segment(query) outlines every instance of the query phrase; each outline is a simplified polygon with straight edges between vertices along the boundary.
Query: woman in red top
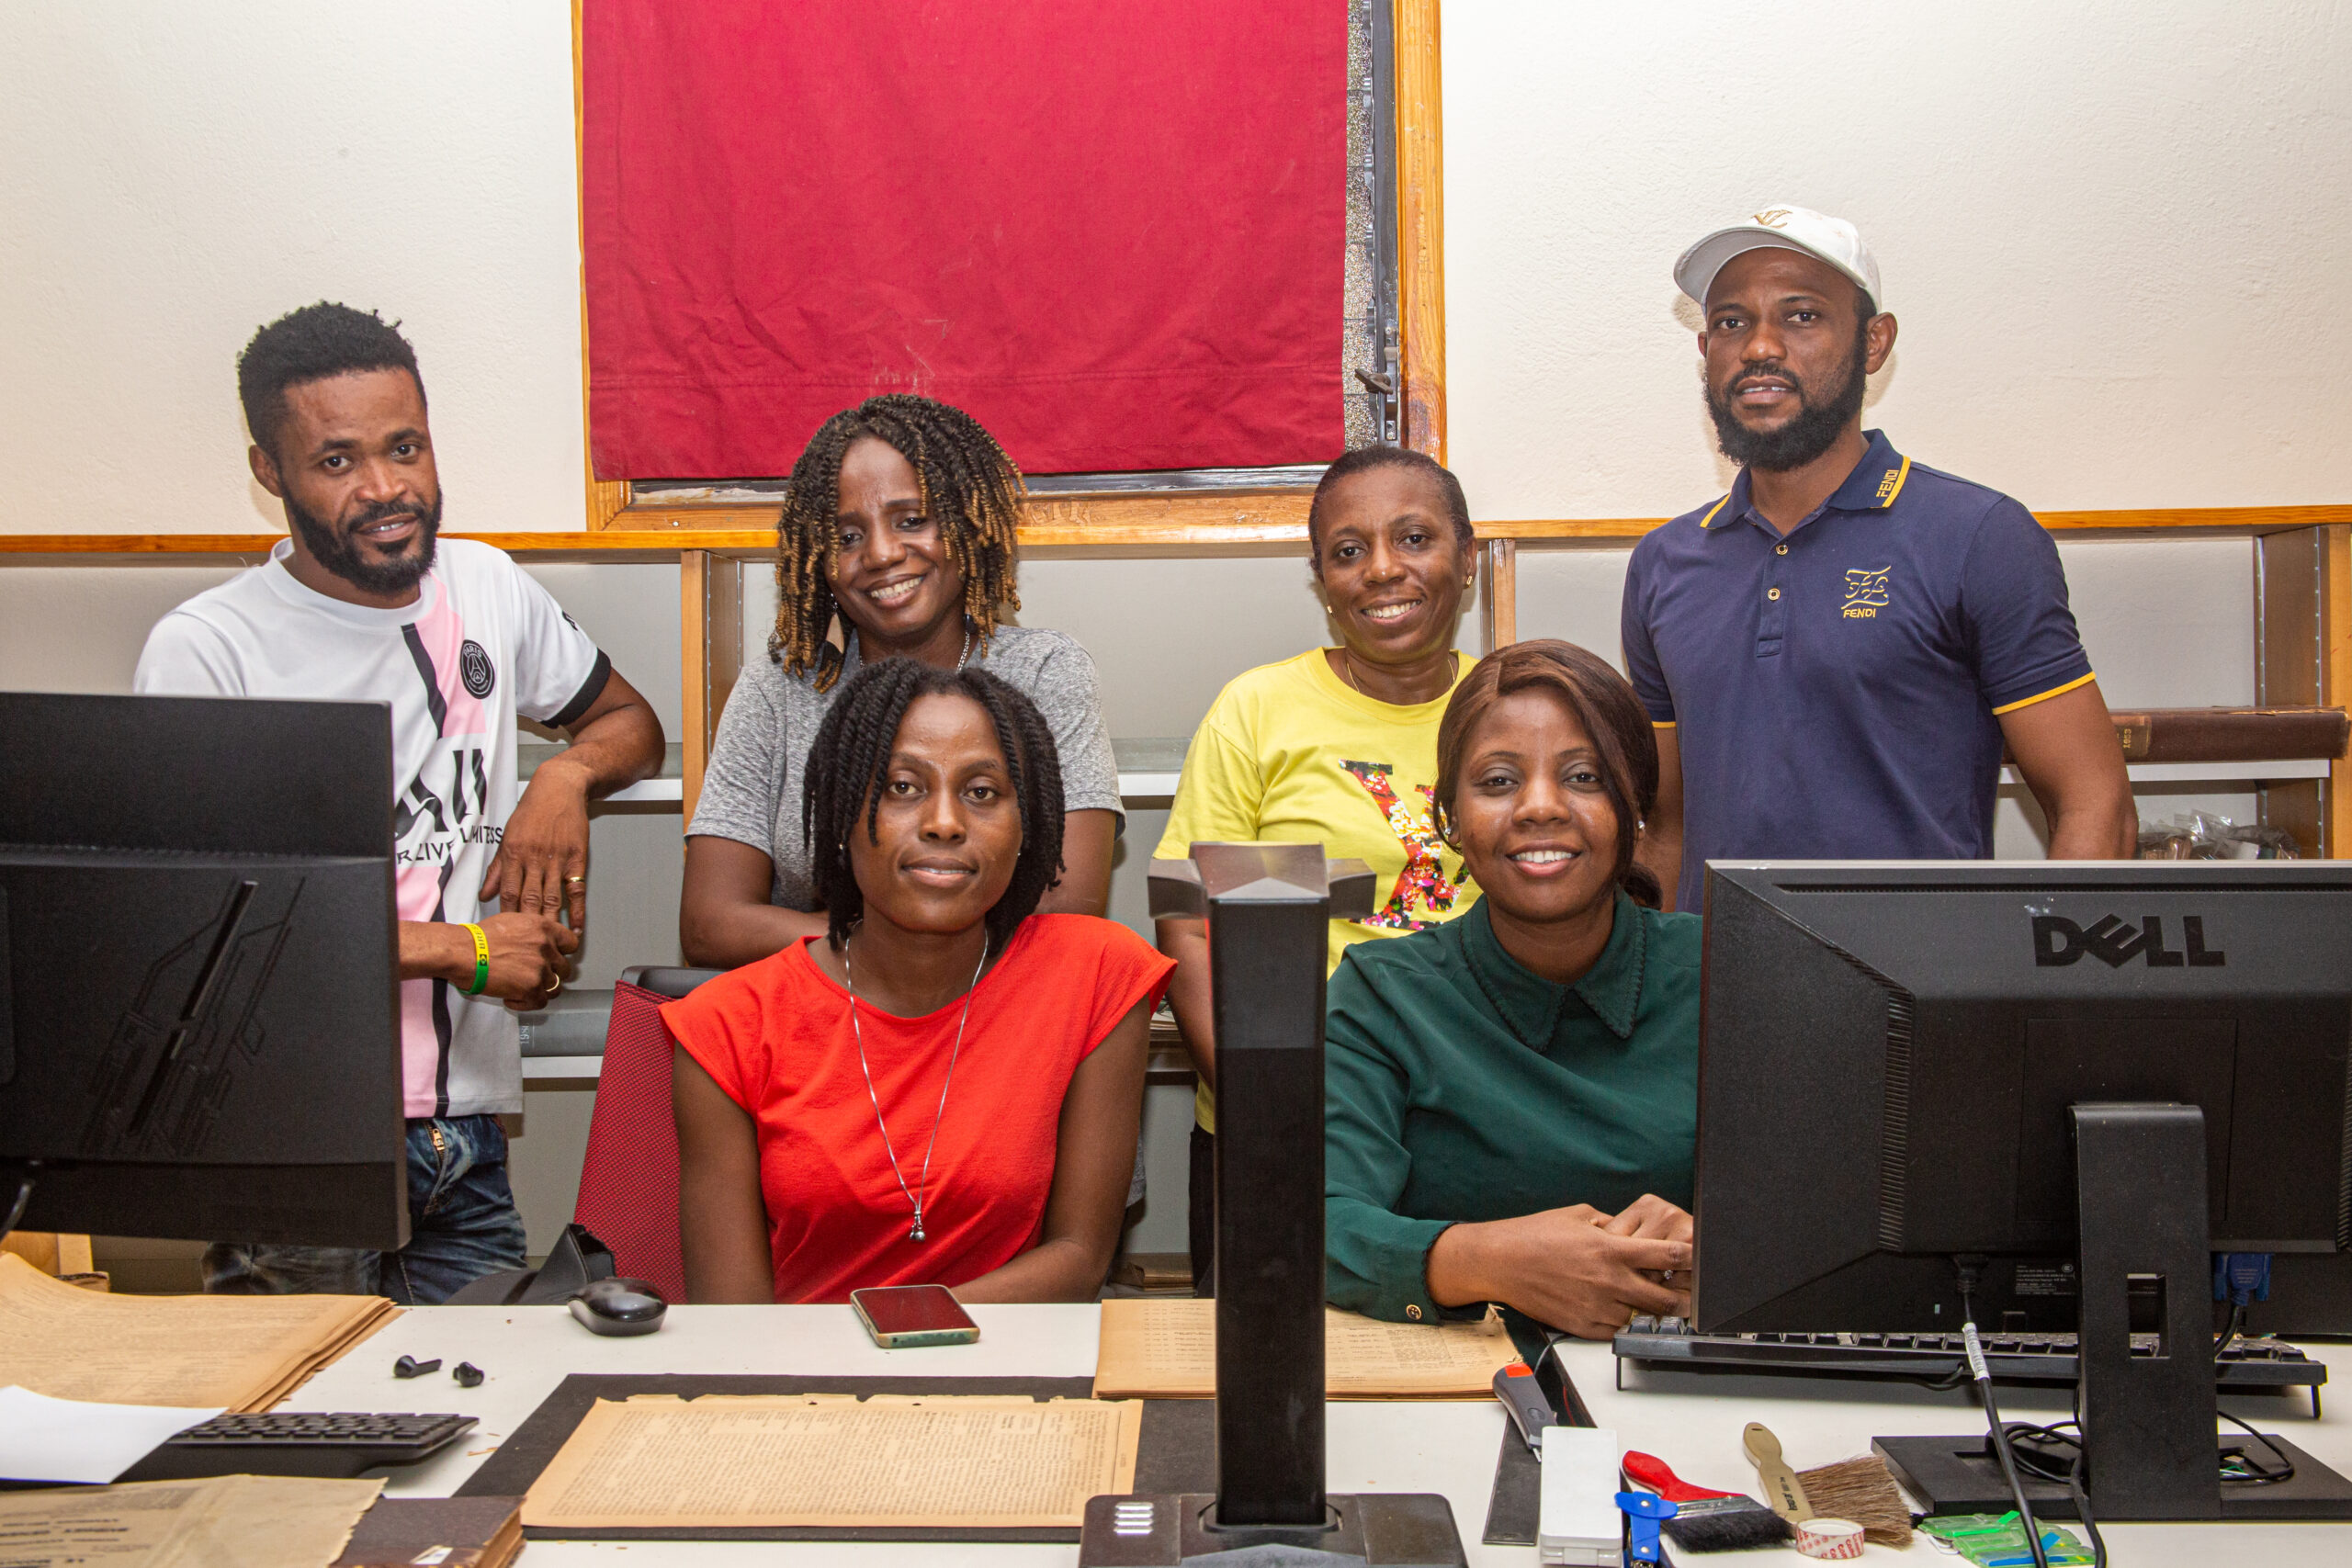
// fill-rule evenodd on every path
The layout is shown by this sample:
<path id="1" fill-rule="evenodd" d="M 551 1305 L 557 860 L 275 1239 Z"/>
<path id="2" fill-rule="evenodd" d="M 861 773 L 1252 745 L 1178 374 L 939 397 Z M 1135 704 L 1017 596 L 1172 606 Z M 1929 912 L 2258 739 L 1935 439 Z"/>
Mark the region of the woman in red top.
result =
<path id="1" fill-rule="evenodd" d="M 1125 927 L 1090 916 L 1033 913 L 1061 867 L 1062 789 L 1050 731 L 1028 698 L 982 671 L 944 671 L 899 658 L 865 668 L 842 689 L 810 750 L 805 820 L 830 930 L 707 984 L 662 1012 L 674 1039 L 673 1099 L 681 1156 L 681 1229 L 689 1296 L 695 1303 L 842 1301 L 854 1288 L 947 1283 L 967 1302 L 1093 1300 L 1113 1258 L 1136 1146 L 1149 1016 L 1173 965 Z"/>

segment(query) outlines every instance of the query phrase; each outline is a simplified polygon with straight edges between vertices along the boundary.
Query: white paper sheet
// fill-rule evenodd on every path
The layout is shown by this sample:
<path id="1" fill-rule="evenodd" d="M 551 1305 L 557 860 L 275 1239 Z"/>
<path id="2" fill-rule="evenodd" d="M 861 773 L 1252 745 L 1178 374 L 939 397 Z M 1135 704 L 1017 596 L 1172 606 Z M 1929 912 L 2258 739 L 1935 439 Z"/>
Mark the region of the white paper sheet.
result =
<path id="1" fill-rule="evenodd" d="M 0 1479 L 59 1483 L 107 1483 L 173 1435 L 221 1414 L 221 1407 L 194 1408 L 105 1404 L 57 1399 L 12 1385 L 0 1389 Z"/>

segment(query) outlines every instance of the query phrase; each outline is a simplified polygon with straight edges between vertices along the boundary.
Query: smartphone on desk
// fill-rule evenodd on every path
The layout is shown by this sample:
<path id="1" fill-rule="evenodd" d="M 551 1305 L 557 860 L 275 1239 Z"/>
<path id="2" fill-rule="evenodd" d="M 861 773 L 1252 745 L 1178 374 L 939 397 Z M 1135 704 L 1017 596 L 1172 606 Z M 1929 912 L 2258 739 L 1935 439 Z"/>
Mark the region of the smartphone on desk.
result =
<path id="1" fill-rule="evenodd" d="M 939 1285 L 859 1289 L 851 1292 L 851 1303 L 875 1343 L 881 1348 L 895 1348 L 977 1342 L 980 1331 L 947 1287 Z"/>

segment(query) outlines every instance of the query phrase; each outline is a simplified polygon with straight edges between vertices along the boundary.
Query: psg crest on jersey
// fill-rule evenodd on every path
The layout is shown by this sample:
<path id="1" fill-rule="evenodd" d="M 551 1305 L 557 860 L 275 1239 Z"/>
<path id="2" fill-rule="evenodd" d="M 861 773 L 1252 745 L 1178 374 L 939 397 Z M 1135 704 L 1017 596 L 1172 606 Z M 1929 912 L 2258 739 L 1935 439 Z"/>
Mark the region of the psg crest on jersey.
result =
<path id="1" fill-rule="evenodd" d="M 466 639 L 459 649 L 459 671 L 466 690 L 477 699 L 486 698 L 493 689 L 495 679 L 494 666 L 485 650 L 476 641 Z"/>

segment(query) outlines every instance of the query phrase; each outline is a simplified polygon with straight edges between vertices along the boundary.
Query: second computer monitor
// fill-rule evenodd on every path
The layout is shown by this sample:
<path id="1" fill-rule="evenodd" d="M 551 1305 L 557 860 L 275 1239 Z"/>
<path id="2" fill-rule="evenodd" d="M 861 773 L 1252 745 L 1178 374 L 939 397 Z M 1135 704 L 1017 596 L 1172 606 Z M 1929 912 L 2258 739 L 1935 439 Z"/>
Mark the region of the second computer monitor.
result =
<path id="1" fill-rule="evenodd" d="M 1706 885 L 1694 1315 L 1702 1331 L 1956 1329 L 1955 1255 L 1987 1257 L 1976 1304 L 1984 1322 L 2036 1331 L 2075 1328 L 2075 1185 L 2069 1106 L 2116 1101 L 2183 1102 L 2203 1111 L 2211 1248 L 2278 1254 L 2283 1278 L 2339 1294 L 2352 1261 L 2352 869 L 2322 862 L 2153 863 L 1710 863 Z M 2337 1315 L 2343 1303 L 2306 1297 L 2305 1314 Z M 2296 1327 L 2296 1303 L 2273 1300 L 2271 1316 Z"/>
<path id="2" fill-rule="evenodd" d="M 407 1239 L 390 720 L 383 705 L 0 693 L 0 1219 L 30 1179 L 27 1228 L 130 1235 L 391 1248 Z"/>

